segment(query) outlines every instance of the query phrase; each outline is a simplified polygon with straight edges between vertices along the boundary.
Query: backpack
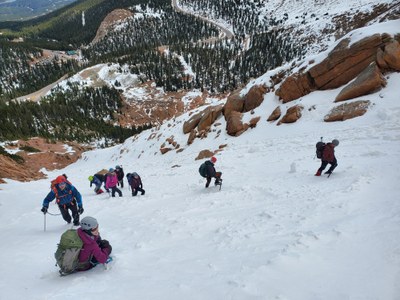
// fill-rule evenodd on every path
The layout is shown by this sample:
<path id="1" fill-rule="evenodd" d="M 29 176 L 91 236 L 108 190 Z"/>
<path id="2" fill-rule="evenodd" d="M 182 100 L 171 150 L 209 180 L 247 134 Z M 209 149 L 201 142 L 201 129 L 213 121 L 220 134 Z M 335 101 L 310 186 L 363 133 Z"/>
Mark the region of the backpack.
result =
<path id="1" fill-rule="evenodd" d="M 205 163 L 201 164 L 199 168 L 199 172 L 202 177 L 207 177 L 207 167 Z"/>
<path id="2" fill-rule="evenodd" d="M 58 265 L 60 269 L 59 272 L 62 276 L 64 276 L 75 272 L 80 265 L 79 260 L 79 253 L 83 246 L 83 243 L 75 229 L 70 229 L 66 231 L 61 235 L 60 242 L 54 255 L 56 260 L 56 266 Z"/>
<path id="3" fill-rule="evenodd" d="M 323 154 L 324 149 L 326 144 L 323 142 L 321 141 L 316 144 L 316 154 L 317 158 L 321 159 Z"/>

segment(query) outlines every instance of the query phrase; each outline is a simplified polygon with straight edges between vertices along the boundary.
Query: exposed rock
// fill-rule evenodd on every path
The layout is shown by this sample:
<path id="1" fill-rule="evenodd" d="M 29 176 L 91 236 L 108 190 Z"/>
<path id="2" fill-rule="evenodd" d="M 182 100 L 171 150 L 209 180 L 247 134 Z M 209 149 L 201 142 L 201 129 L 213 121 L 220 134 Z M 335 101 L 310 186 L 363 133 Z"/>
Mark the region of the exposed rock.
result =
<path id="1" fill-rule="evenodd" d="M 95 37 L 92 42 L 92 45 L 96 43 L 100 40 L 110 31 L 113 26 L 119 22 L 124 20 L 129 17 L 130 17 L 134 14 L 128 10 L 122 9 L 115 9 L 107 15 L 101 23 L 98 29 Z"/>
<path id="2" fill-rule="evenodd" d="M 293 123 L 300 119 L 302 115 L 301 113 L 304 108 L 302 105 L 297 105 L 290 107 L 287 111 L 285 115 L 277 124 L 277 125 L 281 125 L 283 123 Z"/>
<path id="3" fill-rule="evenodd" d="M 206 149 L 207 150 L 202 150 L 195 159 L 196 160 L 198 160 L 212 157 L 214 154 L 215 153 L 211 151 Z"/>
<path id="4" fill-rule="evenodd" d="M 382 70 L 388 70 L 389 68 L 389 67 L 383 57 L 384 53 L 382 49 L 379 48 L 377 51 L 376 64 L 377 62 L 378 67 Z"/>
<path id="5" fill-rule="evenodd" d="M 197 133 L 196 129 L 194 129 L 190 132 L 187 143 L 188 145 L 192 144 L 194 140 L 196 137 Z"/>
<path id="6" fill-rule="evenodd" d="M 174 149 L 166 147 L 164 147 L 162 148 L 160 148 L 161 155 L 162 154 L 164 154 Z"/>
<path id="7" fill-rule="evenodd" d="M 306 95 L 312 91 L 317 90 L 323 90 L 336 88 L 351 81 L 367 67 L 372 62 L 376 60 L 377 53 L 378 49 L 383 47 L 385 43 L 389 42 L 390 38 L 388 34 L 375 34 L 350 45 L 350 39 L 343 39 L 328 55 L 322 62 L 312 67 L 308 72 L 302 73 L 297 73 L 290 76 L 285 80 L 275 94 L 280 97 L 284 103 L 294 100 Z"/>
<path id="8" fill-rule="evenodd" d="M 338 96 L 336 97 L 335 102 L 338 102 L 355 98 L 364 95 L 369 94 L 380 89 L 381 87 L 386 85 L 386 81 L 380 71 L 375 62 L 373 62 L 361 73 L 359 75 L 355 80 L 342 89 Z"/>
<path id="9" fill-rule="evenodd" d="M 383 56 L 384 61 L 386 62 L 389 67 L 390 68 L 397 71 L 400 71 L 400 45 L 398 41 L 394 40 L 393 41 L 387 44 L 384 49 Z"/>
<path id="10" fill-rule="evenodd" d="M 281 115 L 281 111 L 280 106 L 277 106 L 268 118 L 267 121 L 275 121 L 279 119 Z"/>
<path id="11" fill-rule="evenodd" d="M 324 117 L 324 121 L 326 122 L 343 121 L 364 115 L 367 111 L 367 110 L 370 105 L 370 101 L 366 100 L 362 101 L 361 99 L 360 101 L 356 101 L 354 102 L 341 104 L 332 109 L 329 113 L 329 114 Z"/>
<path id="12" fill-rule="evenodd" d="M 242 118 L 243 114 L 239 112 L 235 111 L 232 111 L 229 115 L 227 122 L 226 129 L 228 134 L 232 136 L 237 136 L 237 133 L 241 132 L 244 128 L 244 126 L 242 122 Z"/>
<path id="13" fill-rule="evenodd" d="M 25 146 L 36 148 L 39 152 L 32 153 L 24 151 L 20 151 L 16 153 L 24 159 L 24 163 L 20 164 L 9 158 L 0 154 L 0 178 L 9 178 L 14 180 L 29 181 L 47 177 L 40 170 L 44 168 L 50 171 L 64 168 L 70 164 L 75 162 L 80 158 L 82 153 L 90 149 L 90 147 L 85 147 L 73 142 L 64 143 L 60 142 L 53 143 L 49 142 L 42 138 L 34 138 L 24 141 L 19 141 L 13 145 L 6 145 L 5 147 L 9 149 L 20 149 Z"/>
<path id="14" fill-rule="evenodd" d="M 252 118 L 249 123 L 250 124 L 248 124 L 250 128 L 255 128 L 257 124 L 261 118 L 262 117 L 257 116 L 259 117 Z"/>
<path id="15" fill-rule="evenodd" d="M 210 106 L 203 111 L 203 113 L 204 113 L 197 126 L 199 131 L 207 129 L 209 129 L 216 119 L 222 114 L 223 106 L 224 105 L 219 105 L 217 106 Z"/>
<path id="16" fill-rule="evenodd" d="M 275 94 L 285 103 L 299 98 L 310 93 L 315 87 L 313 81 L 308 72 L 307 73 L 301 74 L 297 73 L 293 74 L 286 79 L 276 91 Z"/>
<path id="17" fill-rule="evenodd" d="M 213 106 L 209 106 L 202 111 L 192 116 L 188 121 L 184 122 L 183 129 L 184 134 L 191 132 L 194 128 L 198 127 L 198 130 L 201 131 L 211 126 L 214 121 L 221 115 L 223 109 L 223 105 L 221 104 L 222 105 Z"/>
<path id="18" fill-rule="evenodd" d="M 244 107 L 244 101 L 243 97 L 240 96 L 241 90 L 237 90 L 228 96 L 228 97 L 224 107 L 223 112 L 226 121 L 228 119 L 230 115 L 233 111 L 238 112 L 242 112 Z"/>
<path id="19" fill-rule="evenodd" d="M 244 97 L 244 112 L 248 112 L 262 104 L 264 98 L 264 94 L 268 91 L 267 87 L 262 85 L 259 85 L 251 87 L 247 94 Z"/>
<path id="20" fill-rule="evenodd" d="M 375 61 L 377 49 L 383 45 L 382 35 L 378 34 L 373 35 L 365 38 L 353 44 L 349 48 L 350 40 L 348 39 L 344 39 L 335 47 L 333 51 L 329 53 L 327 58 L 317 65 L 311 68 L 309 72 L 314 81 L 316 88 L 322 90 L 337 88 L 353 79 L 365 69 L 371 62 Z"/>
<path id="21" fill-rule="evenodd" d="M 199 112 L 191 117 L 188 121 L 184 122 L 183 127 L 183 133 L 186 134 L 190 132 L 195 128 L 196 128 L 200 121 L 203 115 L 203 112 Z"/>

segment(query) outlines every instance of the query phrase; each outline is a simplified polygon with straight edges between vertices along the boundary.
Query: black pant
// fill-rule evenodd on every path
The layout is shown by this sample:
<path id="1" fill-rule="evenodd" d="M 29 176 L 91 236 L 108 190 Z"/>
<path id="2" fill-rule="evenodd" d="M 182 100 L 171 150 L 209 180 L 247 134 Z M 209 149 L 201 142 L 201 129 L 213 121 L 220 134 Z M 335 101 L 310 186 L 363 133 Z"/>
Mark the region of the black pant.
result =
<path id="1" fill-rule="evenodd" d="M 118 181 L 118 185 L 120 185 L 122 189 L 124 186 L 123 179 L 119 180 Z"/>
<path id="2" fill-rule="evenodd" d="M 115 197 L 115 192 L 116 192 L 118 193 L 120 197 L 122 197 L 122 193 L 120 189 L 116 186 L 111 188 L 112 197 Z"/>
<path id="3" fill-rule="evenodd" d="M 320 167 L 318 171 L 321 172 L 325 169 L 328 164 L 332 165 L 331 166 L 328 170 L 329 174 L 330 173 L 337 167 L 338 164 L 337 163 L 336 157 L 332 162 L 330 162 L 322 160 L 321 166 Z"/>
<path id="4" fill-rule="evenodd" d="M 74 225 L 79 225 L 79 215 L 77 206 L 75 201 L 73 201 L 67 204 L 61 205 L 59 205 L 59 207 L 60 211 L 63 218 L 67 223 L 70 223 L 72 219 L 73 217 L 73 221 Z M 72 218 L 71 217 L 68 210 L 71 210 L 72 214 Z"/>
<path id="5" fill-rule="evenodd" d="M 215 179 L 215 184 L 219 184 L 221 176 L 222 176 L 222 172 L 216 172 L 215 176 L 216 180 Z M 210 176 L 205 177 L 207 178 L 206 186 L 204 187 L 208 188 L 210 184 L 212 177 Z"/>
<path id="6" fill-rule="evenodd" d="M 133 188 L 132 191 L 132 196 L 136 196 L 139 191 L 140 191 L 142 196 L 143 195 L 145 194 L 145 190 L 140 187 L 136 187 L 138 188 Z"/>

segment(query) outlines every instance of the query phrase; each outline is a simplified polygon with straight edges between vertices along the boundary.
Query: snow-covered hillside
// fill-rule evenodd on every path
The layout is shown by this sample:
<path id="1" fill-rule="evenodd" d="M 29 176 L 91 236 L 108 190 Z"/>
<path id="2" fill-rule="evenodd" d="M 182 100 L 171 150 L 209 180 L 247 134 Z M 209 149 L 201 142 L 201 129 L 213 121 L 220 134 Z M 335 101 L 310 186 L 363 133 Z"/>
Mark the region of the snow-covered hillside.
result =
<path id="1" fill-rule="evenodd" d="M 262 105 L 244 117 L 262 116 L 256 128 L 250 129 L 237 138 L 229 137 L 224 130 L 226 124 L 223 118 L 205 140 L 196 139 L 191 146 L 186 146 L 187 136 L 182 133 L 183 122 L 189 118 L 188 113 L 166 123 L 159 128 L 147 131 L 115 147 L 85 153 L 82 159 L 62 170 L 48 173 L 50 179 L 65 172 L 83 196 L 84 216 L 94 216 L 99 222 L 102 237 L 109 240 L 113 248 L 114 261 L 107 271 L 102 266 L 61 278 L 55 266 L 54 253 L 61 234 L 70 227 L 58 216 L 44 215 L 40 212 L 42 201 L 49 191 L 49 180 L 22 183 L 8 180 L 0 189 L 0 250 L 4 258 L 0 273 L 0 299 L 180 299 L 300 299 L 309 300 L 366 299 L 395 300 L 400 298 L 399 270 L 400 174 L 397 169 L 400 162 L 400 106 L 399 73 L 386 74 L 387 86 L 382 90 L 367 97 L 374 104 L 364 116 L 343 122 L 325 123 L 323 119 L 339 90 L 319 91 L 303 97 L 300 102 L 307 108 L 315 106 L 312 110 L 305 109 L 302 118 L 294 124 L 277 126 L 266 121 L 268 115 L 279 101 L 273 93 L 267 94 Z M 108 168 L 122 165 L 126 173 L 136 171 L 142 176 L 146 196 L 131 197 L 129 188 L 123 187 L 123 198 L 109 198 L 108 194 L 95 195 L 86 177 L 104 168 Z M 221 192 L 217 187 L 204 188 L 205 183 L 198 173 L 200 162 L 194 159 L 202 149 L 216 150 L 222 145 L 227 145 L 217 156 L 216 168 L 224 173 Z M 339 165 L 330 178 L 313 176 L 321 163 L 315 157 L 315 144 L 322 136 L 326 142 L 338 138 L 341 144 L 335 149 Z M 186 149 L 179 153 L 172 151 L 162 155 L 159 147 L 171 136 Z M 56 205 L 52 203 L 48 211 L 58 213 Z"/>

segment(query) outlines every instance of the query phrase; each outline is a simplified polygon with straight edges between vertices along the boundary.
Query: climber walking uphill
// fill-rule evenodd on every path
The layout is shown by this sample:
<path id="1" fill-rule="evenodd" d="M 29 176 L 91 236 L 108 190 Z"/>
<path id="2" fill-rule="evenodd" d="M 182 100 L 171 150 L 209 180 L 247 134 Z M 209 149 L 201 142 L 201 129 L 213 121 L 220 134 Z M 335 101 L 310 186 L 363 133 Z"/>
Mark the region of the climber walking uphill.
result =
<path id="1" fill-rule="evenodd" d="M 201 176 L 207 179 L 205 187 L 208 188 L 210 184 L 212 178 L 215 178 L 215 185 L 221 185 L 222 181 L 221 176 L 222 176 L 222 172 L 216 172 L 214 165 L 217 161 L 216 157 L 212 156 L 210 160 L 205 161 L 199 168 L 199 172 Z"/>
<path id="2" fill-rule="evenodd" d="M 122 167 L 118 165 L 115 167 L 115 171 L 117 176 L 118 181 L 118 185 L 122 186 L 120 187 L 123 188 L 124 186 L 123 180 L 124 176 L 124 172 Z"/>
<path id="3" fill-rule="evenodd" d="M 141 196 L 145 194 L 145 190 L 143 188 L 143 184 L 140 176 L 135 172 L 132 173 L 128 173 L 126 177 L 127 177 L 128 183 L 131 187 L 132 192 L 132 196 L 136 196 L 139 191 L 141 192 Z"/>
<path id="4" fill-rule="evenodd" d="M 122 193 L 120 189 L 117 187 L 118 181 L 117 176 L 114 169 L 112 168 L 110 168 L 108 173 L 106 175 L 106 186 L 105 184 L 106 189 L 111 189 L 112 198 L 113 197 L 115 197 L 115 193 L 116 191 L 119 195 L 119 197 L 122 197 Z"/>
<path id="5" fill-rule="evenodd" d="M 101 186 L 104 181 L 104 175 L 100 174 L 96 174 L 92 176 L 87 177 L 90 182 L 90 186 L 91 188 L 93 183 L 95 185 L 95 189 L 94 190 L 96 194 L 100 194 L 104 192 L 101 188 Z"/>
<path id="6" fill-rule="evenodd" d="M 56 178 L 52 183 L 51 190 L 48 194 L 43 201 L 43 206 L 41 210 L 46 215 L 49 205 L 55 198 L 63 218 L 67 223 L 71 223 L 71 218 L 75 227 L 79 225 L 79 214 L 82 214 L 84 210 L 82 204 L 82 199 L 81 195 L 77 189 L 65 178 L 65 176 L 61 175 Z M 71 210 L 72 214 L 72 218 L 70 214 L 68 210 Z"/>
<path id="7" fill-rule="evenodd" d="M 316 172 L 315 176 L 321 176 L 322 171 L 325 169 L 328 164 L 330 164 L 331 165 L 327 172 L 324 173 L 330 175 L 337 166 L 337 160 L 335 156 L 334 149 L 336 147 L 339 145 L 339 141 L 337 139 L 333 139 L 331 143 L 328 143 L 323 147 L 321 160 L 321 164 L 320 168 Z"/>

